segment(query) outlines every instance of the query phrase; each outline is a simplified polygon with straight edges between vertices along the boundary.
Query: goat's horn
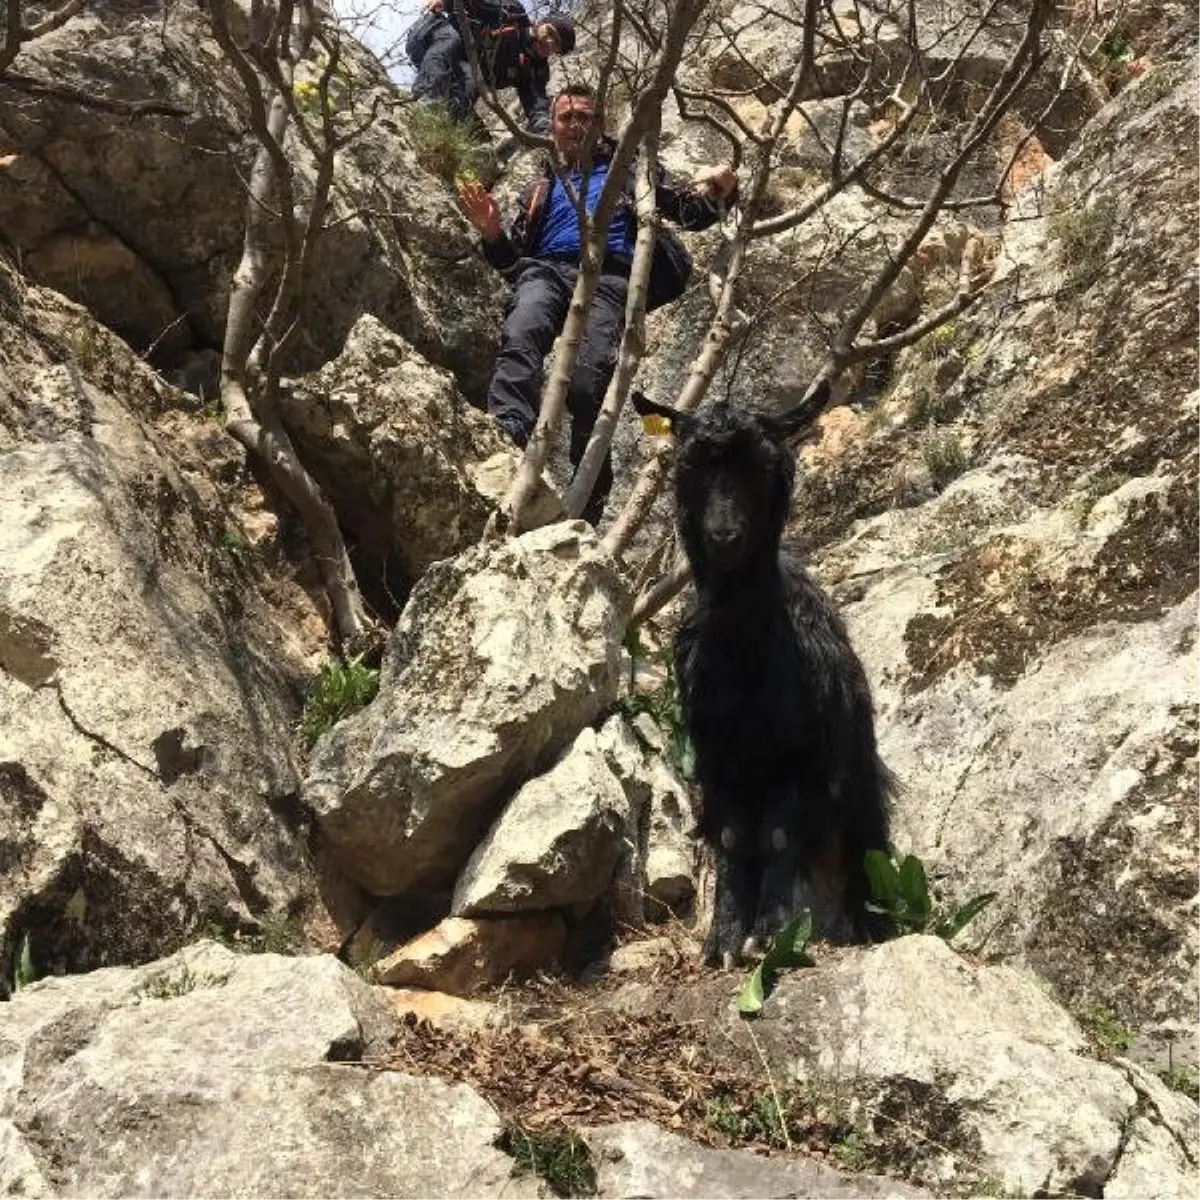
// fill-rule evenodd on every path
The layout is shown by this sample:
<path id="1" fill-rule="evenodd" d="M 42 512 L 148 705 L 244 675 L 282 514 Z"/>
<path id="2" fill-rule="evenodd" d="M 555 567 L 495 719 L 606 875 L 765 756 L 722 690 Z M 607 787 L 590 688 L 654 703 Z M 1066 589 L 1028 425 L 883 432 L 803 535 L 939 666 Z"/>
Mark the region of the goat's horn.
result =
<path id="1" fill-rule="evenodd" d="M 663 404 L 653 402 L 641 392 L 634 390 L 630 394 L 635 410 L 643 419 L 643 425 L 647 432 L 660 434 L 668 432 L 680 434 L 686 430 L 694 419 L 692 415 Z M 655 423 L 646 418 L 660 418 L 666 422 L 666 427 L 655 427 Z"/>
<path id="2" fill-rule="evenodd" d="M 773 422 L 780 435 L 784 437 L 790 437 L 812 423 L 826 406 L 831 392 L 831 384 L 828 378 L 822 378 L 813 393 L 795 407 L 774 417 Z"/>

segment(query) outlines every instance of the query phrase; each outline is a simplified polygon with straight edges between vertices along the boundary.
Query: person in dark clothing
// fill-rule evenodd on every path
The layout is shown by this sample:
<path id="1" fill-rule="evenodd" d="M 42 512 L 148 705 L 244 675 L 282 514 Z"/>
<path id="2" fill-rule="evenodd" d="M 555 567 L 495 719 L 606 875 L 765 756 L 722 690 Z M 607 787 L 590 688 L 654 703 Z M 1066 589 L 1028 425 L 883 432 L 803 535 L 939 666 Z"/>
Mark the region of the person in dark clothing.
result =
<path id="1" fill-rule="evenodd" d="M 585 176 L 578 159 L 597 115 L 595 95 L 583 85 L 573 85 L 557 97 L 552 109 L 551 136 L 565 169 L 557 175 L 551 165 L 520 194 L 518 213 L 506 234 L 494 198 L 475 181 L 459 183 L 460 206 L 482 236 L 485 259 L 512 282 L 499 351 L 487 398 L 487 408 L 518 446 L 525 447 L 535 426 L 540 404 L 544 360 L 565 322 L 578 271 L 581 243 L 578 215 L 564 182 L 577 197 Z M 609 229 L 606 254 L 566 399 L 571 419 L 570 461 L 577 466 L 585 450 L 615 366 L 617 349 L 622 331 L 636 229 L 632 200 L 635 180 L 633 170 Z M 659 212 L 685 229 L 701 230 L 718 220 L 717 198 L 732 198 L 738 181 L 732 168 L 725 166 L 706 170 L 689 187 L 660 172 L 655 198 Z M 587 174 L 587 209 L 594 211 L 607 174 L 614 144 L 601 138 L 593 150 Z M 612 484 L 611 453 L 607 457 L 582 516 L 593 524 L 598 522 Z"/>
<path id="2" fill-rule="evenodd" d="M 455 8 L 460 7 L 470 29 L 482 77 L 493 89 L 516 89 L 530 131 L 544 135 L 549 130 L 549 60 L 553 55 L 569 53 L 575 46 L 575 27 L 570 17 L 556 12 L 534 23 L 519 0 L 428 0 L 425 15 L 412 26 L 406 44 L 407 53 L 418 68 L 412 91 L 414 98 L 442 103 L 456 120 L 464 120 L 472 113 L 477 97 L 477 88 Z"/>

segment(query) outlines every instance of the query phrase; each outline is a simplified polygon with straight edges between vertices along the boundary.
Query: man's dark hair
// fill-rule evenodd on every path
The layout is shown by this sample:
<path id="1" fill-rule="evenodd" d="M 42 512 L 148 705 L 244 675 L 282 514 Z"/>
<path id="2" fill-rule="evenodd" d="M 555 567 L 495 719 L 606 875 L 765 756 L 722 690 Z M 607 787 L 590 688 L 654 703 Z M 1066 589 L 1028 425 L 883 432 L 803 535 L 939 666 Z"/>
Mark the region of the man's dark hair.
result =
<path id="1" fill-rule="evenodd" d="M 551 108 L 552 114 L 556 112 L 559 100 L 565 97 L 573 98 L 588 99 L 592 100 L 598 114 L 600 106 L 595 89 L 585 82 L 574 82 L 568 84 L 557 93 Z"/>

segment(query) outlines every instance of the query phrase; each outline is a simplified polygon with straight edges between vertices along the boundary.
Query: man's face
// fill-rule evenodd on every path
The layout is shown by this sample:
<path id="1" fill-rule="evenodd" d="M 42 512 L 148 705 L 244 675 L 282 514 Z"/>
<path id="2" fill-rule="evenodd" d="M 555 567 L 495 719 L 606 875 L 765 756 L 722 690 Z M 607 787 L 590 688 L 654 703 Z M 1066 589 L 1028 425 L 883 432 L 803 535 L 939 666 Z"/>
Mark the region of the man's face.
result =
<path id="1" fill-rule="evenodd" d="M 595 118 L 595 103 L 593 98 L 580 96 L 560 96 L 555 105 L 551 133 L 554 142 L 560 154 L 570 162 L 576 159 Z"/>
<path id="2" fill-rule="evenodd" d="M 560 49 L 557 30 L 550 22 L 544 22 L 535 26 L 533 33 L 533 41 L 537 50 L 543 57 L 548 58 L 558 53 Z"/>

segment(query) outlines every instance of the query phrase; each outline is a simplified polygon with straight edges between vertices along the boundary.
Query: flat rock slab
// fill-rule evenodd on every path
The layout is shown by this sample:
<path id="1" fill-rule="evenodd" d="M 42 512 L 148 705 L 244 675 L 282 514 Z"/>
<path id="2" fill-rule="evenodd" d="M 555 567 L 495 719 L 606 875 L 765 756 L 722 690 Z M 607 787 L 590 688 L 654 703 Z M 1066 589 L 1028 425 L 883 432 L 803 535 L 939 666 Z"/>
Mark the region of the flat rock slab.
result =
<path id="1" fill-rule="evenodd" d="M 925 1197 L 932 1194 L 885 1177 L 846 1174 L 812 1160 L 789 1157 L 767 1158 L 748 1151 L 712 1149 L 698 1145 L 647 1122 L 627 1122 L 585 1131 L 583 1135 L 592 1155 L 600 1197 L 675 1198 L 703 1197 L 718 1200 L 819 1197 L 828 1199 L 843 1198 Z"/>
<path id="2" fill-rule="evenodd" d="M 124 1197 L 227 1196 L 337 1196 L 444 1197 L 511 1195 L 511 1159 L 493 1145 L 502 1130 L 493 1108 L 466 1085 L 366 1068 L 356 1061 L 369 1046 L 381 1047 L 396 1019 L 385 997 L 332 957 L 241 956 L 207 942 L 139 970 L 119 968 L 33 984 L 0 1009 L 0 1192 L 7 1195 Z"/>

